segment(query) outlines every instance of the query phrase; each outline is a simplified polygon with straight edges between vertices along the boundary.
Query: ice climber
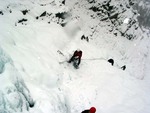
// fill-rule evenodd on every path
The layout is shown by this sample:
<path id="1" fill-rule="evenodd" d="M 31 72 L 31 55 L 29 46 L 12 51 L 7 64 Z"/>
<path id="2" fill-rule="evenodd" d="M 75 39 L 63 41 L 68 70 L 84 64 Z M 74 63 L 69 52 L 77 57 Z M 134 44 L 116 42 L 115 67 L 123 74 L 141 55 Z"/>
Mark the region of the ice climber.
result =
<path id="1" fill-rule="evenodd" d="M 120 68 L 123 70 L 127 69 L 126 68 L 126 65 L 125 65 Z"/>
<path id="2" fill-rule="evenodd" d="M 113 59 L 109 59 L 108 62 L 111 63 L 112 67 L 114 64 L 114 60 Z"/>
<path id="3" fill-rule="evenodd" d="M 82 111 L 81 113 L 96 113 L 96 108 L 95 107 L 91 107 L 90 109 Z"/>
<path id="4" fill-rule="evenodd" d="M 68 62 L 69 63 L 73 62 L 74 67 L 77 68 L 78 68 L 81 61 L 82 53 L 82 51 L 78 49 L 78 50 L 75 51 L 73 55 Z"/>

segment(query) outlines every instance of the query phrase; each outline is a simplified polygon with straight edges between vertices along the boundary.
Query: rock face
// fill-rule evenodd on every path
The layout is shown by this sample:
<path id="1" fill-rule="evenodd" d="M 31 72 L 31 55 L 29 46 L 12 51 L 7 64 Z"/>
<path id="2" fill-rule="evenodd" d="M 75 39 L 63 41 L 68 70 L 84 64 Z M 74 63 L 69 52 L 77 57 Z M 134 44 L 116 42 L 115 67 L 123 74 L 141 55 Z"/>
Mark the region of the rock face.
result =
<path id="1" fill-rule="evenodd" d="M 150 26 L 150 18 L 149 20 L 150 16 L 150 1 L 144 0 L 141 1 L 141 0 L 139 2 L 135 4 L 134 9 L 136 9 L 140 15 L 138 18 L 140 26 L 145 26 L 143 27 L 149 28 Z"/>
<path id="2" fill-rule="evenodd" d="M 29 91 L 19 73 L 16 69 L 13 64 L 13 62 L 4 52 L 0 47 L 0 84 L 1 82 L 0 91 L 0 113 L 12 113 L 17 112 L 28 111 L 29 109 L 29 107 L 33 107 L 34 105 L 33 99 L 31 97 Z"/>
<path id="3" fill-rule="evenodd" d="M 141 33 L 137 19 L 139 15 L 136 10 L 133 9 L 134 1 L 137 1 L 135 0 L 81 0 L 80 2 L 77 0 L 56 0 L 54 1 L 49 2 L 51 3 L 44 2 L 46 3 L 39 3 L 39 5 L 32 4 L 31 6 L 34 7 L 41 8 L 48 7 L 53 8 L 51 9 L 46 11 L 47 10 L 42 10 L 35 13 L 33 9 L 29 7 L 25 9 L 24 8 L 20 8 L 20 10 L 24 16 L 22 19 L 16 21 L 15 25 L 17 26 L 18 24 L 27 25 L 29 20 L 31 22 L 31 17 L 30 19 L 26 16 L 30 14 L 33 18 L 32 19 L 37 19 L 37 21 L 42 20 L 46 21 L 50 24 L 52 22 L 54 22 L 63 26 L 67 23 L 66 19 L 82 19 L 82 23 L 89 24 L 84 26 L 81 25 L 81 28 L 86 30 L 87 29 L 91 29 L 91 34 L 86 35 L 93 38 L 95 31 L 99 32 L 99 30 L 102 26 L 106 27 L 107 26 L 108 27 L 108 31 L 116 36 L 120 35 L 125 37 L 130 40 L 136 39 L 140 32 Z M 12 14 L 15 13 L 10 10 L 14 10 L 15 7 L 11 7 L 11 5 L 8 5 L 7 11 L 6 9 L 0 9 L 0 16 L 5 15 L 6 12 L 11 12 Z M 147 14 L 143 13 L 144 16 L 139 17 L 140 22 L 146 26 L 146 23 L 150 20 L 147 18 L 144 22 L 142 21 L 144 17 L 147 17 L 148 17 L 149 13 L 147 10 Z M 91 23 L 86 23 L 87 20 L 84 18 L 89 18 L 91 19 Z M 136 7 L 143 7 L 140 5 L 144 2 L 140 2 Z M 53 11 L 52 9 L 55 8 L 57 10 Z M 139 12 L 145 11 L 146 10 L 141 10 Z M 23 7 L 23 3 L 22 5 L 19 7 Z M 129 20 L 127 21 L 125 23 L 125 20 Z M 18 5 L 20 5 L 19 2 Z M 21 17 L 21 12 L 20 15 Z"/>
<path id="4" fill-rule="evenodd" d="M 82 11 L 82 15 L 83 14 L 83 10 L 85 14 L 89 16 L 89 18 L 94 19 L 99 21 L 96 26 L 98 28 L 97 26 L 104 25 L 108 25 L 108 31 L 112 33 L 117 36 L 118 35 L 124 36 L 125 37 L 130 40 L 137 38 L 137 35 L 139 31 L 140 33 L 139 24 L 137 20 L 138 15 L 137 11 L 133 9 L 134 2 L 131 0 L 87 0 L 86 2 L 84 1 L 79 2 L 81 3 L 76 2 L 72 9 L 76 10 L 80 10 L 81 11 L 81 12 L 73 11 L 74 13 L 74 18 L 81 17 L 81 13 Z M 128 22 L 123 22 L 126 20 L 128 20 Z M 97 29 L 96 30 L 97 32 Z"/>

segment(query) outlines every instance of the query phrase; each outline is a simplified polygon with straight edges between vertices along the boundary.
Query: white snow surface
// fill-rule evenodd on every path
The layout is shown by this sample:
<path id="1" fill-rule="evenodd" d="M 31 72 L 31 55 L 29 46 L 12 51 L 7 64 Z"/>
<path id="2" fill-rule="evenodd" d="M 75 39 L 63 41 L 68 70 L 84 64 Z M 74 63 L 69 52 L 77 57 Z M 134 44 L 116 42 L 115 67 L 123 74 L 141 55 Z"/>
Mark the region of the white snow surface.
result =
<path id="1" fill-rule="evenodd" d="M 39 15 L 45 10 L 53 13 L 68 10 L 69 2 L 67 6 L 63 6 L 60 1 L 46 0 L 32 0 L 26 1 L 18 0 L 12 1 L 6 0 L 1 2 L 1 9 L 5 14 L 0 16 L 0 65 L 0 90 L 0 113 L 51 113 L 81 113 L 82 110 L 88 109 L 92 106 L 96 106 L 97 112 L 95 113 L 150 113 L 150 64 L 149 43 L 150 41 L 146 33 L 134 41 L 130 41 L 120 36 L 116 37 L 113 35 L 106 32 L 107 28 L 103 27 L 100 32 L 98 38 L 94 39 L 89 42 L 80 39 L 82 34 L 85 32 L 80 29 L 83 21 L 89 19 L 82 17 L 82 21 L 78 20 L 71 21 L 66 27 L 62 27 L 54 22 L 48 24 L 46 19 L 36 20 L 35 17 Z M 26 109 L 26 101 L 29 99 L 24 99 L 23 95 L 17 92 L 17 87 L 13 87 L 17 80 L 22 81 L 23 86 L 29 90 L 26 95 L 33 99 L 35 104 L 33 108 Z M 75 69 L 72 65 L 65 62 L 70 58 L 74 51 L 79 48 L 83 51 L 83 55 L 79 69 Z M 18 19 L 26 18 L 29 20 L 24 23 L 28 25 L 17 24 Z M 110 58 L 113 58 L 115 62 L 113 67 L 112 65 L 106 61 Z M 20 12 L 26 9 L 30 9 L 30 12 L 25 15 Z M 128 66 L 127 69 L 123 71 L 120 67 L 124 65 Z M 39 4 L 48 4 L 44 6 L 40 6 Z M 85 22 L 87 23 L 92 21 L 90 20 Z M 8 12 L 12 9 L 12 13 Z M 11 91 L 7 89 L 11 87 Z M 15 93 L 8 93 L 13 91 Z M 87 35 L 88 31 L 86 31 Z"/>
<path id="2" fill-rule="evenodd" d="M 124 21 L 125 24 L 128 24 L 129 22 L 129 18 L 126 18 Z"/>

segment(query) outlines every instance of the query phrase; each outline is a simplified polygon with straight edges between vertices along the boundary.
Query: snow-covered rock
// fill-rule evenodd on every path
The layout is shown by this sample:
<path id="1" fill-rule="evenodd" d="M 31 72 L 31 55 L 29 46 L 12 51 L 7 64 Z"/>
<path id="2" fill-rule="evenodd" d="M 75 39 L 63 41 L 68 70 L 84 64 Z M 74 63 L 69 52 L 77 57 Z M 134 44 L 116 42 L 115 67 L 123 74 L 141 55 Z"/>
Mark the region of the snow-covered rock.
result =
<path id="1" fill-rule="evenodd" d="M 84 26 L 81 25 L 81 27 L 85 32 L 88 28 L 92 35 L 92 32 L 95 32 L 89 29 L 91 28 L 95 30 L 95 31 L 100 32 L 100 30 L 99 26 L 103 27 L 101 26 L 107 27 L 107 31 L 105 32 L 109 32 L 112 33 L 117 36 L 118 35 L 124 36 L 125 37 L 130 40 L 131 40 L 138 37 L 142 33 L 140 27 L 139 29 L 139 24 L 137 20 L 137 18 L 138 14 L 136 10 L 133 9 L 134 2 L 130 0 L 129 1 L 127 0 L 105 0 L 83 1 L 84 0 L 80 1 L 81 2 L 74 0 L 76 1 L 68 1 L 65 3 L 69 5 L 70 6 L 71 6 L 73 18 L 79 18 L 84 24 Z M 128 24 L 125 24 L 124 21 L 127 18 L 129 18 L 129 20 Z M 89 24 L 89 18 L 91 22 Z M 93 38 L 93 35 L 92 36 Z"/>

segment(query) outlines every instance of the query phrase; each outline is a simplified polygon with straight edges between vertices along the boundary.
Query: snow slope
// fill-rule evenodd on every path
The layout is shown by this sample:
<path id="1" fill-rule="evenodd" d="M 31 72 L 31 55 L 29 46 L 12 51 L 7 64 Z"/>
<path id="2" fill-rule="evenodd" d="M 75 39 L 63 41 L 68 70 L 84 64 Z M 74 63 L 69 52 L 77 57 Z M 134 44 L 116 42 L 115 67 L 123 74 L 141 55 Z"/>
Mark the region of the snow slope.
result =
<path id="1" fill-rule="evenodd" d="M 1 1 L 2 4 L 0 9 L 3 13 L 0 17 L 0 51 L 0 75 L 1 93 L 0 104 L 0 113 L 21 113 L 19 112 L 27 113 L 76 113 L 94 106 L 97 108 L 97 113 L 149 113 L 150 97 L 150 90 L 149 64 L 150 60 L 149 53 L 149 39 L 146 34 L 133 41 L 130 41 L 120 36 L 116 37 L 105 30 L 109 29 L 105 26 L 98 27 L 101 29 L 97 34 L 98 38 L 94 37 L 94 39 L 91 37 L 89 42 L 80 39 L 83 34 L 91 34 L 91 32 L 86 29 L 89 25 L 88 22 L 93 22 L 87 17 L 81 17 L 81 20 L 73 18 L 67 18 L 68 24 L 64 27 L 58 24 L 64 20 L 56 18 L 55 13 L 68 11 L 71 4 L 65 6 L 59 1 L 48 0 L 42 1 L 40 0 L 36 1 L 32 0 L 26 1 L 14 0 L 16 1 Z M 80 48 L 83 52 L 82 60 L 79 69 L 77 70 L 70 64 L 63 62 L 69 59 L 76 48 Z M 107 61 L 110 57 L 115 60 L 115 65 L 111 66 Z M 127 65 L 127 69 L 124 71 L 119 68 L 123 65 Z M 21 90 L 15 84 L 17 83 L 23 84 Z M 22 10 L 26 10 L 30 10 L 25 16 L 22 12 Z M 46 10 L 46 16 L 39 16 Z M 18 22 L 24 18 L 28 20 L 26 21 Z M 87 26 L 82 24 L 85 20 Z M 29 104 L 34 102 L 34 107 Z M 8 90 L 8 88 L 13 90 L 14 91 Z M 20 92 L 24 90 L 24 93 Z"/>

